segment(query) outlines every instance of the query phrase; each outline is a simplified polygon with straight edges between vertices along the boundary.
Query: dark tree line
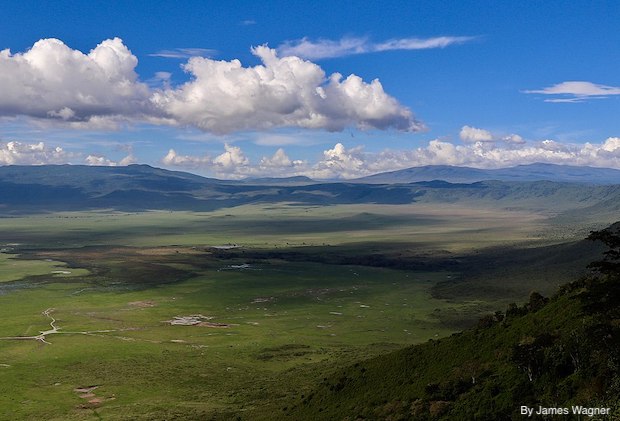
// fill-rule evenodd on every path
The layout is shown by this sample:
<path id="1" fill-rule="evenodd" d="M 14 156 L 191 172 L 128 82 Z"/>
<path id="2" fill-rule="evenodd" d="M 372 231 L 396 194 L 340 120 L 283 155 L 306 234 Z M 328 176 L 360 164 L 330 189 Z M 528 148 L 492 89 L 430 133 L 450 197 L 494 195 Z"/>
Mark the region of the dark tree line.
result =
<path id="1" fill-rule="evenodd" d="M 609 249 L 604 254 L 605 256 L 603 260 L 598 261 L 591 263 L 588 267 L 592 268 L 604 275 L 618 277 L 620 274 L 620 227 L 612 227 L 598 231 L 592 231 L 587 239 L 594 241 L 602 241 Z"/>

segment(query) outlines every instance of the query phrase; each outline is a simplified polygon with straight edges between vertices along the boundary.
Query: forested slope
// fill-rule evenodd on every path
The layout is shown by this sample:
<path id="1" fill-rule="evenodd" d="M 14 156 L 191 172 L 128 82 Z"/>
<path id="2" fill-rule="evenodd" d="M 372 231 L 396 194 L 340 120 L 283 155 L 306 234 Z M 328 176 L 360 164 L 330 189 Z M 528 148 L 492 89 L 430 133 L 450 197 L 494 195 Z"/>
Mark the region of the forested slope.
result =
<path id="1" fill-rule="evenodd" d="M 291 419 L 358 420 L 368 419 L 395 420 L 500 420 L 521 418 L 520 406 L 568 408 L 575 406 L 611 408 L 607 419 L 620 419 L 620 245 L 619 224 L 590 236 L 593 240 L 605 242 L 610 248 L 605 260 L 593 265 L 599 272 L 564 285 L 556 295 L 548 299 L 535 292 L 531 294 L 529 302 L 521 306 L 511 305 L 507 310 L 481 319 L 476 327 L 446 338 L 411 347 L 350 366 L 324 378 L 312 394 L 300 397 L 298 402 L 284 413 Z"/>

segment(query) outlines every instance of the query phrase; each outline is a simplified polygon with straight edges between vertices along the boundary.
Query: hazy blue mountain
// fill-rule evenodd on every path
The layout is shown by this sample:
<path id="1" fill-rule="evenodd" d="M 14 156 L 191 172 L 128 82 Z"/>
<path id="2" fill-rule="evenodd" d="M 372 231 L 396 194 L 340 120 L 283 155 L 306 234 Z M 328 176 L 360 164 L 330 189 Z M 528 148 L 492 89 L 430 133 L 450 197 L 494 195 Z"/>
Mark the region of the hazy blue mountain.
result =
<path id="1" fill-rule="evenodd" d="M 485 181 L 470 183 L 459 183 L 437 180 L 395 184 L 381 184 L 354 182 L 315 182 L 306 178 L 268 179 L 237 181 L 223 181 L 181 172 L 155 168 L 145 165 L 132 165 L 125 167 L 102 167 L 62 165 L 50 166 L 0 166 L 0 213 L 32 213 L 67 210 L 111 209 L 120 210 L 208 210 L 253 203 L 286 203 L 311 205 L 362 204 L 452 203 L 479 204 L 501 208 L 539 210 L 554 212 L 572 211 L 576 215 L 585 208 L 591 213 L 604 214 L 617 210 L 620 202 L 620 185 L 597 185 L 569 182 L 539 181 Z M 462 168 L 441 167 L 445 170 L 467 172 Z"/>
<path id="2" fill-rule="evenodd" d="M 109 166 L 63 165 L 45 165 L 35 166 L 23 165 L 0 166 L 0 183 L 29 184 L 33 183 L 50 186 L 69 186 L 80 187 L 91 190 L 100 190 L 124 188 L 124 189 L 137 188 L 164 190 L 189 189 L 209 183 L 221 183 L 221 180 L 211 179 L 184 172 L 166 170 L 152 167 L 148 165 L 135 165 L 113 167 Z"/>
<path id="3" fill-rule="evenodd" d="M 290 177 L 271 177 L 249 178 L 242 180 L 241 179 L 241 183 L 251 185 L 301 185 L 317 183 L 316 181 L 308 177 L 304 176 L 292 176 Z"/>
<path id="4" fill-rule="evenodd" d="M 208 210 L 251 203 L 292 202 L 322 205 L 342 203 L 411 203 L 415 194 L 409 187 L 388 187 L 369 185 L 337 183 L 309 184 L 299 179 L 294 179 L 292 184 L 286 180 L 278 186 L 274 178 L 267 183 L 263 180 L 242 182 L 217 180 L 186 173 L 155 168 L 145 165 L 132 165 L 124 167 L 103 167 L 72 165 L 46 165 L 42 166 L 0 166 L 0 213 L 101 209 L 134 210 L 164 209 Z"/>
<path id="5" fill-rule="evenodd" d="M 620 170 L 605 168 L 585 167 L 539 163 L 499 169 L 481 169 L 465 167 L 438 165 L 415 167 L 396 171 L 381 173 L 357 179 L 356 182 L 371 183 L 407 183 L 423 181 L 438 180 L 460 183 L 469 183 L 488 180 L 511 181 L 540 181 L 545 180 L 549 181 L 585 183 L 605 185 L 620 184 Z"/>

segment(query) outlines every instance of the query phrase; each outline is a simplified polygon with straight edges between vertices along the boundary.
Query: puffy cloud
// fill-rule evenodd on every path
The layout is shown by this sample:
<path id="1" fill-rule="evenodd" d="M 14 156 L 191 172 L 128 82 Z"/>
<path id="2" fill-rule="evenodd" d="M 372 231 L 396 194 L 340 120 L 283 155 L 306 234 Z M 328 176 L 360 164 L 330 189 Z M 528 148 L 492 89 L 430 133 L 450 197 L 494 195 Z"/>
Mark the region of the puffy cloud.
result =
<path id="1" fill-rule="evenodd" d="M 557 142 L 556 141 L 547 139 L 543 141 L 539 144 L 541 148 L 547 151 L 556 151 L 554 152 L 568 151 L 568 147 L 561 143 Z"/>
<path id="2" fill-rule="evenodd" d="M 293 163 L 282 148 L 279 148 L 272 157 L 268 158 L 269 157 L 264 157 L 261 159 L 260 166 L 268 168 L 274 168 L 289 167 L 293 165 Z M 302 161 L 295 161 L 300 163 Z"/>
<path id="3" fill-rule="evenodd" d="M 435 164 L 444 164 L 470 166 L 482 168 L 496 168 L 540 162 L 559 164 L 603 167 L 620 168 L 620 138 L 610 138 L 601 144 L 588 143 L 572 145 L 559 143 L 552 140 L 545 140 L 540 142 L 513 144 L 488 144 L 478 143 L 467 145 L 454 145 L 450 143 L 437 140 L 430 141 L 427 147 L 419 148 L 414 151 L 404 152 L 403 155 L 409 157 L 405 166 L 413 166 Z"/>
<path id="4" fill-rule="evenodd" d="M 160 71 L 148 82 L 160 88 L 152 88 L 140 81 L 135 71 L 138 60 L 119 38 L 105 40 L 87 54 L 70 48 L 58 39 L 44 39 L 37 42 L 27 52 L 12 54 L 9 49 L 0 51 L 0 116 L 27 116 L 43 125 L 57 124 L 76 129 L 107 130 L 116 129 L 122 124 L 139 121 L 163 125 L 184 125 L 219 134 L 237 131 L 268 129 L 274 127 L 295 127 L 339 131 L 351 125 L 364 129 L 395 129 L 405 131 L 420 131 L 424 125 L 416 120 L 411 111 L 385 92 L 378 79 L 368 83 L 353 74 L 345 78 L 336 73 L 328 77 L 318 65 L 295 56 L 279 57 L 274 50 L 262 45 L 251 50 L 263 63 L 253 67 L 243 67 L 239 60 L 217 61 L 202 56 L 210 54 L 209 50 L 189 48 L 163 51 L 154 55 L 179 58 L 191 57 L 182 67 L 190 76 L 190 81 L 172 87 L 170 73 Z"/>
<path id="5" fill-rule="evenodd" d="M 116 166 L 116 163 L 103 156 L 97 155 L 88 155 L 85 159 L 85 160 L 88 165 L 95 166 Z"/>
<path id="6" fill-rule="evenodd" d="M 124 166 L 136 163 L 137 161 L 135 157 L 131 154 L 127 155 L 119 161 L 115 161 L 111 160 L 104 156 L 91 154 L 87 156 L 84 160 L 88 165 L 95 166 Z"/>
<path id="7" fill-rule="evenodd" d="M 338 131 L 352 125 L 367 129 L 385 129 L 392 128 L 405 131 L 419 131 L 424 125 L 415 119 L 412 112 L 386 93 L 378 80 L 367 83 L 354 74 L 344 79 L 337 72 L 328 78 L 318 65 L 293 56 L 279 58 L 274 50 L 262 45 L 253 49 L 253 53 L 262 60 L 262 64 L 252 67 L 242 67 L 239 60 L 219 61 L 193 56 L 183 68 L 193 77 L 190 81 L 176 88 L 163 89 L 152 94 L 152 103 L 172 120 L 182 125 L 191 125 L 210 132 L 223 133 L 241 130 L 267 129 L 275 127 L 298 127 Z"/>
<path id="8" fill-rule="evenodd" d="M 132 154 L 130 154 L 126 156 L 119 161 L 118 165 L 123 166 L 131 165 L 132 164 L 136 164 L 138 161 L 136 157 Z"/>
<path id="9" fill-rule="evenodd" d="M 527 90 L 523 93 L 534 94 L 539 94 L 556 96 L 555 98 L 545 99 L 545 102 L 581 102 L 588 99 L 598 99 L 605 98 L 612 95 L 620 95 L 620 87 L 609 86 L 585 81 L 566 81 L 552 86 L 537 90 Z"/>
<path id="10" fill-rule="evenodd" d="M 486 142 L 496 142 L 500 141 L 515 144 L 521 144 L 525 143 L 524 139 L 517 134 L 511 134 L 503 136 L 489 132 L 490 131 L 465 125 L 461 129 L 459 136 L 462 141 L 467 143 Z"/>
<path id="11" fill-rule="evenodd" d="M 239 148 L 232 148 L 228 146 L 225 153 L 220 156 L 228 165 L 222 165 L 207 157 L 178 156 L 173 150 L 161 161 L 166 165 L 200 169 L 212 173 L 221 178 L 243 178 L 249 176 L 286 176 L 303 175 L 317 179 L 349 179 L 382 172 L 426 165 L 444 165 L 467 166 L 482 168 L 499 168 L 541 162 L 558 164 L 620 168 L 620 137 L 611 137 L 599 144 L 588 143 L 575 145 L 561 144 L 552 140 L 533 142 L 510 143 L 506 142 L 478 142 L 459 145 L 437 139 L 429 141 L 427 145 L 411 150 L 385 150 L 378 153 L 365 152 L 361 146 L 348 149 L 341 143 L 337 143 L 333 148 L 325 150 L 319 160 L 314 163 L 291 159 L 282 148 L 278 149 L 272 157 L 263 157 L 258 164 L 252 164 Z"/>
<path id="12" fill-rule="evenodd" d="M 171 149 L 166 156 L 161 159 L 161 163 L 167 166 L 194 169 L 214 175 L 217 177 L 229 179 L 237 179 L 252 176 L 286 176 L 297 175 L 302 171 L 306 169 L 307 165 L 304 161 L 298 160 L 291 160 L 281 147 L 270 157 L 263 156 L 258 164 L 252 165 L 240 147 L 224 144 L 225 151 L 221 154 L 212 159 L 209 155 L 202 156 L 180 155 L 175 151 Z"/>
<path id="13" fill-rule="evenodd" d="M 269 177 L 286 177 L 306 174 L 308 171 L 308 164 L 301 160 L 294 160 L 290 159 L 283 149 L 279 148 L 272 157 L 262 157 L 258 166 L 246 166 L 244 169 L 246 175 Z"/>
<path id="14" fill-rule="evenodd" d="M 225 144 L 225 151 L 214 158 L 208 155 L 201 156 L 183 155 L 179 155 L 174 149 L 170 149 L 166 156 L 161 159 L 161 163 L 166 166 L 197 170 L 200 172 L 207 172 L 218 177 L 231 179 L 238 178 L 242 178 L 250 174 L 253 170 L 249 166 L 249 160 L 244 154 L 242 150 L 238 147 Z"/>
<path id="15" fill-rule="evenodd" d="M 64 122 L 87 123 L 97 119 L 116 116 L 135 117 L 145 112 L 145 107 L 148 103 L 149 91 L 146 86 L 138 81 L 138 77 L 134 70 L 138 61 L 119 38 L 105 40 L 87 54 L 71 49 L 58 39 L 44 39 L 35 43 L 31 49 L 24 53 L 13 54 L 7 49 L 0 51 L 0 115 L 8 116 L 23 115 L 43 119 L 59 120 Z"/>
<path id="16" fill-rule="evenodd" d="M 620 150 L 620 138 L 618 137 L 610 137 L 605 141 L 601 147 L 602 152 L 603 151 L 612 153 L 617 152 Z"/>
<path id="17" fill-rule="evenodd" d="M 238 147 L 225 144 L 225 152 L 213 159 L 213 164 L 219 166 L 226 168 L 236 168 L 241 166 L 245 166 L 249 164 L 249 160 L 244 154 L 242 150 Z"/>
<path id="18" fill-rule="evenodd" d="M 507 143 L 518 144 L 523 144 L 526 142 L 525 141 L 520 135 L 516 134 L 512 134 L 502 137 L 502 140 Z"/>
<path id="19" fill-rule="evenodd" d="M 48 146 L 44 142 L 28 143 L 16 141 L 10 141 L 6 142 L 0 142 L 0 165 L 37 165 L 58 164 L 85 163 L 88 165 L 111 166 L 123 166 L 135 163 L 138 161 L 129 149 L 128 155 L 118 161 L 111 160 L 104 156 L 97 154 L 90 154 L 85 157 L 80 153 L 67 151 L 59 146 Z"/>
<path id="20" fill-rule="evenodd" d="M 444 48 L 451 45 L 464 43 L 472 40 L 476 37 L 458 36 L 440 36 L 442 37 L 422 38 L 410 38 L 392 39 L 387 41 L 376 43 L 369 41 L 368 38 L 352 37 L 346 37 L 336 41 L 333 40 L 321 39 L 317 41 L 311 41 L 307 38 L 303 38 L 299 40 L 285 42 L 277 48 L 278 52 L 284 56 L 295 56 L 310 59 L 318 59 L 338 57 L 360 54 L 396 50 L 414 50 L 440 48 Z"/>
<path id="21" fill-rule="evenodd" d="M 368 172 L 368 156 L 364 153 L 362 148 L 358 147 L 347 150 L 343 144 L 337 143 L 334 148 L 323 151 L 323 159 L 313 166 L 311 171 L 312 177 L 319 178 L 353 178 Z"/>
<path id="22" fill-rule="evenodd" d="M 54 164 L 61 164 L 66 163 L 77 156 L 75 154 L 68 152 L 59 147 L 47 147 L 44 142 L 32 143 L 24 143 L 16 141 L 11 141 L 7 142 L 0 142 L 0 165 L 31 165 Z"/>
<path id="23" fill-rule="evenodd" d="M 485 142 L 494 141 L 494 137 L 489 131 L 482 129 L 472 127 L 465 125 L 467 126 L 463 126 L 459 134 L 460 139 L 466 142 Z"/>
<path id="24" fill-rule="evenodd" d="M 179 155 L 174 149 L 170 149 L 166 156 L 162 158 L 161 163 L 167 166 L 173 166 L 189 168 L 198 168 L 210 165 L 212 161 L 208 155 L 200 157 L 195 156 L 183 155 Z"/>

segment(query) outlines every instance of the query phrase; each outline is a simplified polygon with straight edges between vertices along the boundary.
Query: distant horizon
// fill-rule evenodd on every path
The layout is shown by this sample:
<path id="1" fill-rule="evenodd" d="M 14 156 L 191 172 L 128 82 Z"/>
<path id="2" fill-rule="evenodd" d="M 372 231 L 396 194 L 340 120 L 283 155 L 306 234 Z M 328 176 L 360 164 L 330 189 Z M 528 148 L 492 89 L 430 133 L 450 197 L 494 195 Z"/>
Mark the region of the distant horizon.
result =
<path id="1" fill-rule="evenodd" d="M 514 169 L 520 167 L 525 167 L 542 166 L 572 168 L 578 169 L 609 170 L 617 172 L 620 176 L 620 169 L 605 167 L 599 167 L 583 165 L 556 164 L 541 162 L 533 162 L 535 163 L 521 164 L 504 167 L 486 168 L 480 168 L 471 166 L 442 164 L 413 166 L 396 170 L 384 171 L 354 178 L 313 178 L 306 175 L 272 176 L 248 176 L 244 178 L 224 178 L 210 177 L 190 170 L 171 168 L 144 163 L 130 163 L 122 165 L 92 165 L 80 163 L 44 164 L 0 164 L 0 167 L 33 167 L 56 166 L 66 166 L 96 168 L 110 168 L 108 169 L 138 166 L 145 166 L 150 168 L 176 172 L 180 172 L 221 181 L 239 181 L 259 179 L 283 179 L 304 178 L 313 181 L 323 182 L 326 181 L 351 181 L 375 177 L 376 176 L 385 175 L 423 168 L 438 168 L 443 167 L 450 168 L 489 171 Z"/>

